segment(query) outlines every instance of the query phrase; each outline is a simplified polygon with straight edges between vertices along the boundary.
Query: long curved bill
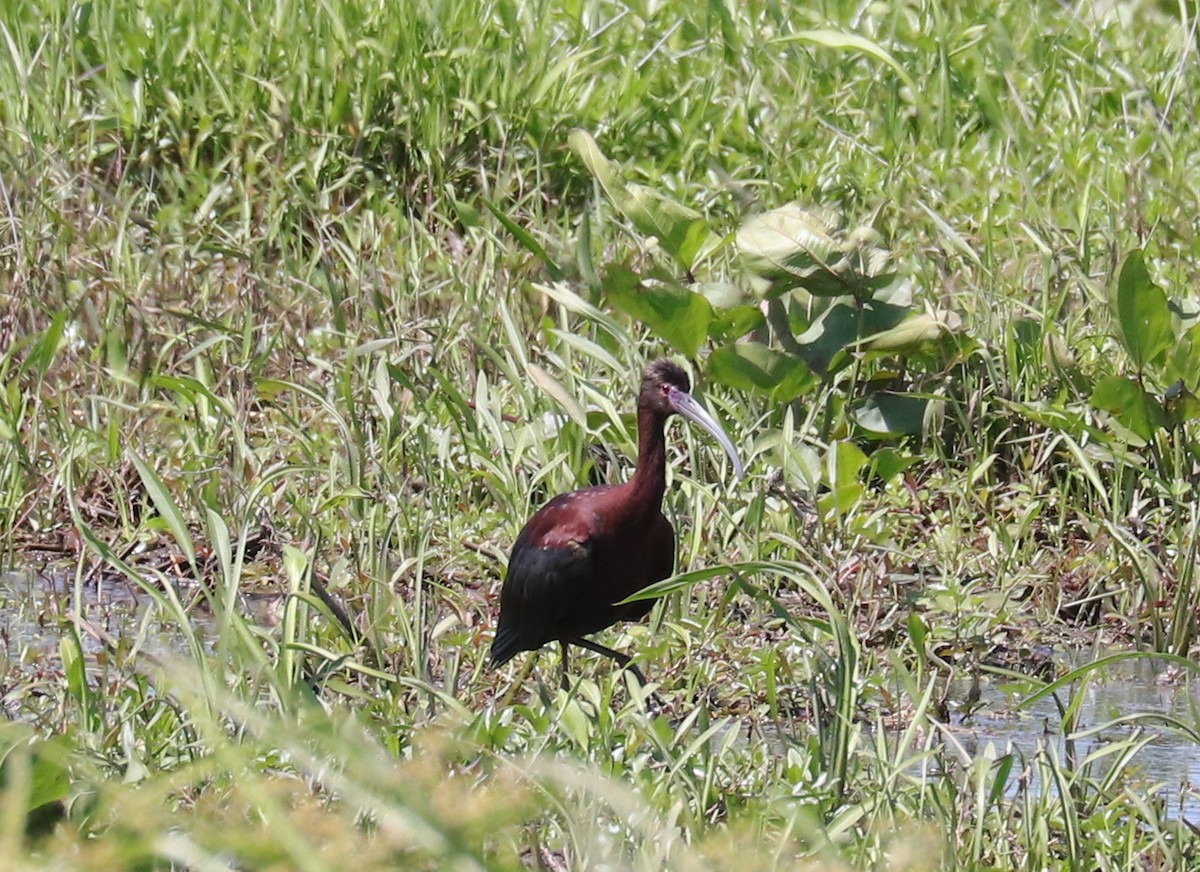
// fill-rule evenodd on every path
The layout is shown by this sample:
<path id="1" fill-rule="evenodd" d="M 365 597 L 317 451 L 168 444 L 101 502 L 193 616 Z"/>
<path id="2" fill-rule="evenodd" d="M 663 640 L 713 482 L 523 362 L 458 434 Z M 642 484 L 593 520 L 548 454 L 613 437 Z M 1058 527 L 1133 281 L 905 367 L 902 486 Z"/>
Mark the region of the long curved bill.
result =
<path id="1" fill-rule="evenodd" d="M 739 482 L 745 478 L 745 472 L 741 461 L 731 440 L 716 419 L 688 393 L 676 388 L 671 388 L 668 395 L 669 401 L 676 411 L 703 428 L 717 440 L 729 457 L 734 467 L 735 473 Z"/>

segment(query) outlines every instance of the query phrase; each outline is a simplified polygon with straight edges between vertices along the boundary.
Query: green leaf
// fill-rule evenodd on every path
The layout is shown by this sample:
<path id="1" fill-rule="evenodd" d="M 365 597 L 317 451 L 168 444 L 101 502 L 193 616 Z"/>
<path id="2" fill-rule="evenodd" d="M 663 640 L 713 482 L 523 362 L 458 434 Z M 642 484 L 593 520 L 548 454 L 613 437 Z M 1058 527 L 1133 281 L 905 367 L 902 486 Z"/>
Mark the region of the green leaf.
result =
<path id="1" fill-rule="evenodd" d="M 21 367 L 22 373 L 35 368 L 40 378 L 45 376 L 61 345 L 66 323 L 69 313 L 68 309 L 61 309 L 55 315 L 50 325 L 41 335 L 33 345 L 28 357 Z"/>
<path id="2" fill-rule="evenodd" d="M 354 122 L 354 115 L 351 94 L 351 85 L 348 79 L 343 78 L 336 84 L 333 97 L 329 109 L 329 120 L 332 127 L 339 127 L 345 125 L 352 129 L 352 132 L 357 132 L 357 126 Z"/>
<path id="3" fill-rule="evenodd" d="M 78 707 L 80 720 L 91 730 L 99 730 L 101 722 L 99 713 L 94 705 L 92 693 L 88 680 L 84 651 L 77 632 L 72 627 L 70 632 L 66 633 L 60 638 L 59 651 L 68 693 Z"/>
<path id="4" fill-rule="evenodd" d="M 704 297 L 681 286 L 670 283 L 642 284 L 637 274 L 625 267 L 613 265 L 607 268 L 602 283 L 605 294 L 614 306 L 645 325 L 679 352 L 690 358 L 695 357 L 701 345 L 707 337 L 709 325 L 713 317 L 712 307 Z"/>
<path id="5" fill-rule="evenodd" d="M 806 393 L 816 385 L 818 380 L 800 358 L 777 351 L 757 342 L 743 342 L 723 346 L 710 355 L 707 365 L 708 376 L 722 384 L 737 389 L 765 394 L 775 403 L 786 403 Z"/>
<path id="6" fill-rule="evenodd" d="M 803 209 L 798 203 L 791 203 L 774 210 L 752 216 L 743 223 L 736 236 L 736 248 L 742 264 L 747 270 L 768 282 L 767 297 L 774 297 L 799 286 L 815 293 L 809 285 L 833 286 L 833 294 L 850 294 L 851 288 L 835 271 L 845 258 L 833 233 L 837 218 L 829 214 Z M 816 282 L 815 276 L 826 275 L 826 282 Z"/>
<path id="7" fill-rule="evenodd" d="M 1200 418 L 1200 401 L 1192 391 L 1188 389 L 1184 381 L 1180 379 L 1171 385 L 1164 394 L 1164 408 L 1169 418 L 1173 424 L 1182 423 Z"/>
<path id="8" fill-rule="evenodd" d="M 49 739 L 31 741 L 21 728 L 5 728 L 0 737 L 0 794 L 11 797 L 13 789 L 21 789 L 24 794 L 24 810 L 28 815 L 47 805 L 65 800 L 69 795 L 70 775 L 67 763 L 71 753 L 71 741 L 65 736 L 56 736 Z"/>
<path id="9" fill-rule="evenodd" d="M 832 513 L 837 516 L 843 516 L 855 506 L 861 498 L 865 490 L 864 486 L 859 479 L 859 474 L 868 461 L 864 452 L 851 442 L 842 441 L 832 444 L 826 458 L 826 477 L 830 491 L 818 500 L 819 510 L 826 515 Z"/>
<path id="10" fill-rule="evenodd" d="M 757 306 L 746 304 L 729 309 L 719 309 L 715 310 L 713 319 L 708 328 L 709 337 L 717 341 L 733 341 L 763 326 L 766 318 Z"/>
<path id="11" fill-rule="evenodd" d="M 832 49 L 858 51 L 884 63 L 892 69 L 908 89 L 912 102 L 920 108 L 919 100 L 921 92 L 912 78 L 891 53 L 875 42 L 859 35 L 831 29 L 816 29 L 803 31 L 779 38 L 777 42 L 802 42 Z"/>
<path id="12" fill-rule="evenodd" d="M 537 364 L 529 363 L 526 368 L 534 383 L 559 404 L 567 414 L 569 418 L 586 430 L 588 426 L 587 414 L 574 397 L 552 376 Z"/>
<path id="13" fill-rule="evenodd" d="M 60 736 L 36 743 L 32 746 L 33 764 L 29 787 L 28 808 L 31 812 L 51 803 L 66 800 L 69 794 L 70 778 L 66 763 L 70 747 L 69 739 Z"/>
<path id="14" fill-rule="evenodd" d="M 929 400 L 908 394 L 880 391 L 869 396 L 854 408 L 852 416 L 856 423 L 865 430 L 876 436 L 885 436 L 922 435 L 924 428 L 924 419 Z"/>
<path id="15" fill-rule="evenodd" d="M 127 453 L 137 472 L 156 509 L 165 522 L 174 539 L 194 568 L 196 564 L 194 544 L 182 513 L 161 478 L 130 448 Z"/>
<path id="16" fill-rule="evenodd" d="M 561 710 L 561 724 L 566 735 L 582 750 L 587 750 L 589 743 L 588 739 L 590 730 L 589 725 L 589 720 L 575 699 L 569 699 Z"/>
<path id="17" fill-rule="evenodd" d="M 1185 331 L 1168 356 L 1164 374 L 1164 381 L 1181 381 L 1192 391 L 1200 390 L 1200 325 L 1196 325 Z"/>
<path id="18" fill-rule="evenodd" d="M 887 346 L 894 345 L 896 351 L 905 348 L 904 343 L 915 336 L 906 333 L 890 334 L 890 330 L 900 324 L 911 312 L 911 283 L 906 279 L 893 277 L 886 285 L 873 289 L 868 299 L 857 301 L 849 297 L 830 301 L 820 301 L 826 305 L 796 339 L 801 354 L 812 370 L 823 373 L 830 370 L 840 351 L 856 347 L 859 342 L 882 340 L 884 347 L 880 351 L 892 351 Z M 928 325 L 918 324 L 918 328 L 924 331 Z M 847 358 L 838 365 L 845 365 Z"/>
<path id="19" fill-rule="evenodd" d="M 872 474 L 881 481 L 888 482 L 898 475 L 918 462 L 919 458 L 915 456 L 904 455 L 892 448 L 885 447 L 872 452 L 870 459 L 870 466 Z"/>
<path id="20" fill-rule="evenodd" d="M 540 243 L 524 228 L 509 218 L 488 200 L 482 200 L 484 205 L 501 224 L 519 243 L 544 264 L 552 281 L 561 281 L 564 276 L 563 271 L 548 254 Z"/>
<path id="21" fill-rule="evenodd" d="M 841 226 L 841 216 L 824 210 L 808 210 L 794 202 L 772 211 L 752 216 L 743 223 L 735 238 L 740 263 L 752 276 L 751 287 L 759 295 L 770 300 L 796 288 L 818 297 L 852 296 L 864 299 L 871 290 L 892 284 L 897 276 L 890 268 L 891 253 L 882 246 L 879 233 L 869 226 L 859 227 L 848 233 Z"/>
<path id="22" fill-rule="evenodd" d="M 1172 326 L 1172 316 L 1165 293 L 1151 279 L 1146 269 L 1142 250 L 1135 250 L 1128 255 L 1121 269 L 1112 302 L 1119 329 L 1119 337 L 1139 373 L 1175 342 Z"/>
<path id="23" fill-rule="evenodd" d="M 710 338 L 720 341 L 732 341 L 762 326 L 766 319 L 758 305 L 743 302 L 746 296 L 742 286 L 729 282 L 698 282 L 689 287 L 704 296 L 713 307 L 714 317 L 709 329 Z"/>
<path id="24" fill-rule="evenodd" d="M 742 304 L 746 296 L 741 286 L 732 282 L 719 282 L 698 282 L 692 285 L 693 289 L 702 294 L 712 305 L 716 309 L 732 309 Z"/>
<path id="25" fill-rule="evenodd" d="M 236 606 L 239 574 L 234 567 L 234 553 L 229 529 L 222 516 L 211 508 L 206 507 L 205 512 L 208 537 L 212 552 L 217 559 L 224 584 L 213 584 L 213 590 L 218 596 L 221 607 L 227 610 L 223 620 L 228 617 L 228 610 Z"/>
<path id="26" fill-rule="evenodd" d="M 656 238 L 660 247 L 677 260 L 684 269 L 690 271 L 702 249 L 712 246 L 712 234 L 703 215 L 697 211 L 672 200 L 646 186 L 625 181 L 616 165 L 603 154 L 590 134 L 580 129 L 574 129 L 569 136 L 567 143 L 597 180 L 616 209 L 628 219 L 640 233 Z"/>
<path id="27" fill-rule="evenodd" d="M 1152 437 L 1155 431 L 1165 426 L 1166 418 L 1162 405 L 1133 380 L 1117 376 L 1107 376 L 1097 381 L 1090 400 L 1091 405 L 1112 415 L 1120 425 L 1142 440 L 1147 441 Z"/>
<path id="28" fill-rule="evenodd" d="M 895 326 L 876 333 L 862 340 L 861 347 L 871 351 L 896 353 L 913 350 L 937 341 L 944 334 L 961 330 L 961 318 L 954 313 L 944 310 L 934 313 L 924 312 L 905 319 Z"/>
<path id="29" fill-rule="evenodd" d="M 928 634 L 928 628 L 920 614 L 914 611 L 909 614 L 908 621 L 908 628 L 914 649 L 918 655 L 923 657 L 926 650 L 925 645 Z"/>
<path id="30" fill-rule="evenodd" d="M 860 315 L 849 301 L 837 301 L 821 313 L 804 332 L 795 337 L 804 360 L 813 371 L 823 373 L 829 371 L 831 363 L 838 352 L 853 344 L 859 336 Z"/>
<path id="31" fill-rule="evenodd" d="M 1088 426 L 1083 414 L 1074 408 L 1047 401 L 1023 403 L 1010 401 L 1002 401 L 1005 406 L 1033 423 L 1051 430 L 1068 434 L 1077 439 L 1085 434 L 1102 433 L 1097 429 Z"/>

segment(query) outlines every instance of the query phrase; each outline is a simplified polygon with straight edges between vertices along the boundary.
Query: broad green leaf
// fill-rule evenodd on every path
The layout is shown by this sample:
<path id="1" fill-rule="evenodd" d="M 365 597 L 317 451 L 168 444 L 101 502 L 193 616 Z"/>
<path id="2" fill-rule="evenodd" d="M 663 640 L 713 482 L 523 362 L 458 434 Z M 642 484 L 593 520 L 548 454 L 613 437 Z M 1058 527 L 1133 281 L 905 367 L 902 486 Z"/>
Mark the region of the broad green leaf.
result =
<path id="1" fill-rule="evenodd" d="M 873 452 L 870 456 L 870 467 L 872 475 L 884 482 L 888 482 L 897 475 L 916 464 L 920 458 L 915 456 L 905 455 L 892 448 L 884 447 Z"/>
<path id="2" fill-rule="evenodd" d="M 1112 302 L 1118 325 L 1120 338 L 1138 371 L 1142 370 L 1173 344 L 1172 316 L 1165 293 L 1151 279 L 1146 269 L 1142 250 L 1135 250 L 1128 255 L 1121 269 Z"/>
<path id="3" fill-rule="evenodd" d="M 690 358 L 695 356 L 708 334 L 709 325 L 713 317 L 712 307 L 704 297 L 681 286 L 667 283 L 644 285 L 635 273 L 623 266 L 611 266 L 606 270 L 602 283 L 606 296 L 614 306 L 645 325 L 679 352 Z"/>
<path id="4" fill-rule="evenodd" d="M 851 442 L 843 441 L 832 444 L 826 457 L 826 477 L 830 491 L 817 501 L 821 514 L 843 516 L 857 504 L 865 490 L 864 486 L 859 479 L 859 473 L 868 462 L 865 453 Z"/>
<path id="5" fill-rule="evenodd" d="M 449 201 L 458 219 L 465 228 L 473 228 L 481 225 L 483 217 L 482 213 L 473 205 L 449 196 Z"/>
<path id="6" fill-rule="evenodd" d="M 829 483 L 831 487 L 839 487 L 851 481 L 857 481 L 859 474 L 867 464 L 867 457 L 853 442 L 842 441 L 837 443 L 827 459 L 830 463 L 829 467 L 830 473 Z"/>
<path id="7" fill-rule="evenodd" d="M 912 309 L 914 292 L 911 280 L 894 275 L 888 275 L 888 282 L 875 285 L 864 305 L 876 320 L 870 322 L 874 330 L 882 330 L 899 322 Z M 882 279 L 886 276 L 878 276 Z"/>
<path id="8" fill-rule="evenodd" d="M 331 126 L 336 127 L 345 126 L 352 135 L 356 135 L 358 131 L 355 121 L 351 93 L 351 85 L 348 79 L 343 78 L 336 83 L 332 100 L 329 105 L 328 115 Z"/>
<path id="9" fill-rule="evenodd" d="M 714 318 L 709 330 L 710 338 L 721 341 L 732 341 L 765 324 L 765 318 L 759 306 L 752 303 L 743 302 L 746 298 L 746 293 L 740 285 L 730 282 L 700 282 L 690 286 L 697 292 L 704 296 L 712 305 L 714 312 Z"/>
<path id="10" fill-rule="evenodd" d="M 576 699 L 569 699 L 561 710 L 561 724 L 566 735 L 582 750 L 587 750 L 589 743 L 588 739 L 590 730 L 588 719 Z"/>
<path id="11" fill-rule="evenodd" d="M 584 164 L 586 168 L 599 182 L 606 191 L 623 185 L 624 183 L 615 164 L 604 155 L 591 135 L 585 131 L 577 128 L 571 131 L 568 137 L 568 145 Z"/>
<path id="12" fill-rule="evenodd" d="M 532 379 L 540 388 L 560 405 L 570 418 L 586 430 L 588 425 L 587 414 L 571 394 L 562 385 L 540 366 L 530 363 L 527 368 Z"/>
<path id="13" fill-rule="evenodd" d="M 21 367 L 22 373 L 34 368 L 40 377 L 45 376 L 61 345 L 69 310 L 61 309 L 55 315 L 50 325 L 41 335 L 33 345 L 27 358 Z"/>
<path id="14" fill-rule="evenodd" d="M 580 129 L 574 129 L 569 136 L 567 143 L 599 183 L 616 209 L 628 219 L 640 233 L 656 238 L 660 247 L 677 260 L 689 272 L 702 249 L 708 249 L 713 245 L 712 234 L 703 215 L 699 212 L 672 200 L 644 185 L 625 181 L 616 165 L 606 157 L 590 134 Z"/>
<path id="15" fill-rule="evenodd" d="M 823 210 L 810 210 L 793 202 L 772 211 L 752 216 L 743 223 L 735 237 L 740 263 L 751 275 L 751 287 L 759 296 L 771 299 L 798 288 L 818 297 L 868 296 L 870 291 L 894 283 L 895 273 L 890 267 L 891 253 L 882 246 L 879 233 L 869 226 L 859 227 L 848 233 L 842 229 L 840 216 Z"/>
<path id="16" fill-rule="evenodd" d="M 813 29 L 778 38 L 777 42 L 802 42 L 832 49 L 858 51 L 884 63 L 893 70 L 908 89 L 914 104 L 920 106 L 920 90 L 913 79 L 893 55 L 877 43 L 859 35 L 831 29 Z"/>
<path id="17" fill-rule="evenodd" d="M 908 626 L 910 637 L 917 655 L 924 656 L 925 652 L 925 643 L 928 636 L 928 627 L 919 613 L 913 610 L 908 617 Z"/>
<path id="18" fill-rule="evenodd" d="M 909 316 L 912 309 L 910 284 L 907 279 L 897 279 L 887 286 L 874 289 L 869 298 L 861 302 L 861 318 L 860 335 L 870 340 L 899 325 Z"/>
<path id="19" fill-rule="evenodd" d="M 1092 406 L 1109 413 L 1125 428 L 1142 440 L 1148 441 L 1156 431 L 1165 425 L 1166 417 L 1161 404 L 1153 397 L 1148 394 L 1133 380 L 1117 376 L 1107 376 L 1097 381 L 1090 400 Z"/>
<path id="20" fill-rule="evenodd" d="M 726 345 L 712 353 L 707 361 L 707 373 L 710 378 L 732 388 L 766 394 L 775 403 L 786 403 L 808 392 L 818 383 L 802 360 L 756 342 L 743 342 Z"/>
<path id="21" fill-rule="evenodd" d="M 589 213 L 585 212 L 580 220 L 576 245 L 576 265 L 581 276 L 592 295 L 593 299 L 597 296 L 600 289 L 600 280 L 597 272 L 593 255 L 591 232 L 591 219 Z"/>
<path id="22" fill-rule="evenodd" d="M 1194 420 L 1200 418 L 1200 401 L 1181 379 L 1172 384 L 1164 394 L 1164 408 L 1171 421 L 1176 424 Z"/>
<path id="23" fill-rule="evenodd" d="M 854 408 L 851 416 L 859 426 L 874 435 L 886 436 L 921 435 L 924 429 L 924 419 L 929 400 L 911 395 L 881 391 L 869 396 Z"/>
<path id="24" fill-rule="evenodd" d="M 714 309 L 729 309 L 734 308 L 742 304 L 746 296 L 741 286 L 732 282 L 698 282 L 691 286 L 695 291 L 701 294 L 713 305 Z"/>
<path id="25" fill-rule="evenodd" d="M 70 790 L 70 777 L 66 762 L 72 746 L 70 740 L 64 736 L 57 736 L 52 738 L 34 743 L 32 747 L 32 768 L 27 805 L 30 812 L 34 811 L 50 803 L 67 800 Z"/>
<path id="26" fill-rule="evenodd" d="M 946 333 L 955 332 L 961 329 L 961 318 L 954 313 L 944 310 L 940 310 L 934 313 L 919 313 L 902 321 L 897 325 L 869 336 L 862 340 L 861 347 L 871 351 L 895 353 L 915 349 L 933 342 Z"/>
<path id="27" fill-rule="evenodd" d="M 1200 390 L 1200 324 L 1186 330 L 1167 357 L 1167 364 L 1164 371 L 1165 381 L 1181 381 L 1192 391 Z"/>
<path id="28" fill-rule="evenodd" d="M 822 373 L 828 372 L 836 354 L 854 343 L 859 335 L 860 315 L 849 301 L 837 301 L 818 316 L 807 330 L 795 338 L 800 347 L 800 353 L 809 367 L 815 372 Z"/>
<path id="29" fill-rule="evenodd" d="M 765 322 L 765 318 L 761 310 L 756 306 L 746 304 L 727 309 L 715 309 L 714 317 L 709 326 L 709 337 L 717 341 L 733 341 L 763 326 Z"/>
<path id="30" fill-rule="evenodd" d="M 795 338 L 804 359 L 814 371 L 825 372 L 835 368 L 833 364 L 840 351 L 857 347 L 860 340 L 887 337 L 886 332 L 900 324 L 911 311 L 911 283 L 905 279 L 893 278 L 887 285 L 873 290 L 869 298 L 857 303 L 850 298 L 827 301 L 826 308 L 817 315 L 807 329 Z"/>
<path id="31" fill-rule="evenodd" d="M 736 236 L 736 246 L 742 265 L 750 272 L 769 282 L 767 297 L 774 297 L 796 287 L 808 287 L 808 282 L 817 274 L 822 272 L 834 276 L 844 256 L 833 234 L 837 219 L 831 215 L 803 209 L 798 203 L 791 203 L 774 210 L 752 216 L 743 223 Z M 850 285 L 843 283 L 838 293 L 850 293 Z"/>
<path id="32" fill-rule="evenodd" d="M 552 281 L 559 282 L 565 277 L 563 271 L 549 255 L 541 244 L 524 228 L 509 218 L 496 206 L 488 200 L 483 200 L 484 205 L 501 224 L 519 243 L 544 264 Z"/>
<path id="33" fill-rule="evenodd" d="M 15 798 L 14 789 L 19 789 L 24 795 L 23 811 L 28 815 L 51 803 L 64 801 L 70 793 L 70 775 L 67 765 L 72 749 L 71 739 L 61 735 L 44 740 L 30 741 L 24 732 L 13 728 L 0 737 L 0 794 Z"/>
<path id="34" fill-rule="evenodd" d="M 195 551 L 192 539 L 182 513 L 161 478 L 130 448 L 127 453 L 156 509 L 166 524 L 173 537 L 193 567 L 196 563 Z"/>
<path id="35" fill-rule="evenodd" d="M 76 629 L 73 625 L 60 639 L 59 651 L 68 693 L 78 707 L 80 720 L 91 730 L 98 730 L 100 726 L 100 715 L 95 706 L 93 694 L 88 679 L 84 650 Z"/>

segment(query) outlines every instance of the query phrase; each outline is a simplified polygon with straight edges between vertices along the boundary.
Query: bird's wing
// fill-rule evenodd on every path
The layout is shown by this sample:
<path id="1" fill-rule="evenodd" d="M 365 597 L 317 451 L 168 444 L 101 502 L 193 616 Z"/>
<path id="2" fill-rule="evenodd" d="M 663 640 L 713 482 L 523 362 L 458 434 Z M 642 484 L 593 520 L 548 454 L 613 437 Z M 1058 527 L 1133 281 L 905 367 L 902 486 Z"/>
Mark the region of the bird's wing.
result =
<path id="1" fill-rule="evenodd" d="M 514 545 L 502 594 L 502 608 L 510 602 L 520 608 L 531 609 L 544 614 L 549 618 L 563 618 L 569 606 L 582 589 L 586 590 L 594 576 L 593 541 L 587 530 L 572 531 L 556 527 L 549 534 L 537 537 L 522 534 Z"/>
<path id="2" fill-rule="evenodd" d="M 531 546 L 522 535 L 514 546 L 501 596 L 501 610 L 491 653 L 492 663 L 500 665 L 520 651 L 537 649 L 547 642 L 575 632 L 581 592 L 589 588 L 594 575 L 593 555 L 586 543 L 570 542 L 552 547 Z"/>

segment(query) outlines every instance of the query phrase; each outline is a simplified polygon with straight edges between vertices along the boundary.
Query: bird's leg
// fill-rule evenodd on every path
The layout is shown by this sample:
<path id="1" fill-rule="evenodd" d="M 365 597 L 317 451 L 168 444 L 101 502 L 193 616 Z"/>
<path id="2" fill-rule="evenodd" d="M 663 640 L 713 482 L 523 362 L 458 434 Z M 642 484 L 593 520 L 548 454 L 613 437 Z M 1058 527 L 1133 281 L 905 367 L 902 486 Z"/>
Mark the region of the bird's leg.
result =
<path id="1" fill-rule="evenodd" d="M 568 657 L 569 647 L 567 640 L 560 640 L 562 656 L 561 661 L 561 665 L 562 669 L 560 685 L 562 690 L 569 691 L 568 671 L 569 655 Z"/>
<path id="2" fill-rule="evenodd" d="M 519 675 L 499 702 L 496 708 L 501 709 L 505 708 L 512 703 L 513 699 L 532 673 L 537 660 L 537 653 L 535 650 L 527 659 L 525 665 L 522 669 Z"/>
<path id="3" fill-rule="evenodd" d="M 617 661 L 623 669 L 627 669 L 633 673 L 644 688 L 648 683 L 644 675 L 638 667 L 632 663 L 632 658 L 628 655 L 610 648 L 584 637 L 578 637 L 571 639 L 572 643 L 609 657 Z"/>

